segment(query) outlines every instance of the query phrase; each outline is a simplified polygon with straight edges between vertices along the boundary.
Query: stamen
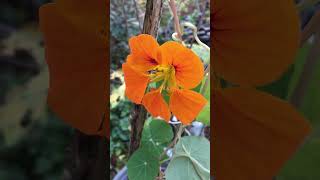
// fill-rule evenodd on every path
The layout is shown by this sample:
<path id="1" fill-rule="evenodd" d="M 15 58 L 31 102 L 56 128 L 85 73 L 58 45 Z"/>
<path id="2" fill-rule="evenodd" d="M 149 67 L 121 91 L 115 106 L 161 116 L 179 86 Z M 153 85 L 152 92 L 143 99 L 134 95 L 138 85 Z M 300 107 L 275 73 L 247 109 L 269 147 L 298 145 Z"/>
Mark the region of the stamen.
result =
<path id="1" fill-rule="evenodd" d="M 170 87 L 174 87 L 176 86 L 175 75 L 175 70 L 173 66 L 167 66 L 159 65 L 147 71 L 148 74 L 151 80 L 149 81 L 154 82 L 156 82 L 163 81 L 159 88 L 160 92 L 164 89 L 166 90 L 170 90 Z"/>

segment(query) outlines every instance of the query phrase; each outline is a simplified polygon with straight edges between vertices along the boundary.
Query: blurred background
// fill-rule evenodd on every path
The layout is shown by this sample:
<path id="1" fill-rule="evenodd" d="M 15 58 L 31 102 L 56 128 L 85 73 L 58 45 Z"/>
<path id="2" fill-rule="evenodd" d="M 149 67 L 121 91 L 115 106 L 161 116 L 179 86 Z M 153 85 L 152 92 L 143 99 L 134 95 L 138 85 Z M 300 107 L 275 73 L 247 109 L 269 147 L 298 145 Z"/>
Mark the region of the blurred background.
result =
<path id="1" fill-rule="evenodd" d="M 65 125 L 52 114 L 48 110 L 46 103 L 46 98 L 48 83 L 48 72 L 44 57 L 44 51 L 42 38 L 38 26 L 38 8 L 49 0 L 1 0 L 0 3 L 0 180 L 55 180 L 60 179 L 63 171 L 66 148 L 70 141 L 73 130 Z"/>

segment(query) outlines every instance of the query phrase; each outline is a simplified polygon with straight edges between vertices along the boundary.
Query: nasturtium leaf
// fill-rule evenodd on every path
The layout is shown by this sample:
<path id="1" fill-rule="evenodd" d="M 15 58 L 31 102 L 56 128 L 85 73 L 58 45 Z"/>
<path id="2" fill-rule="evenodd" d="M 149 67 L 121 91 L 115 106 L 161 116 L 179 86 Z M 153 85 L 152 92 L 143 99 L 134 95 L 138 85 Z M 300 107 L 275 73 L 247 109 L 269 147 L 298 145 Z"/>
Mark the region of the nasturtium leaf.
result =
<path id="1" fill-rule="evenodd" d="M 147 126 L 146 125 L 142 133 L 142 137 L 141 146 L 148 149 L 153 152 L 154 152 L 156 156 L 160 156 L 163 152 L 165 148 L 173 138 L 173 132 L 169 124 L 162 120 L 153 119 Z"/>
<path id="2" fill-rule="evenodd" d="M 159 171 L 160 164 L 159 163 L 158 157 L 154 156 L 154 154 L 147 149 L 145 148 L 141 148 L 137 150 L 136 150 L 130 158 L 127 164 L 128 172 L 128 176 L 130 180 L 154 180 L 156 177 Z"/>
<path id="3" fill-rule="evenodd" d="M 210 180 L 210 143 L 206 138 L 197 136 L 188 136 L 180 139 L 179 143 L 175 147 L 173 158 L 170 162 L 166 170 L 165 174 L 167 180 L 183 180 L 187 179 L 198 180 Z"/>
<path id="4" fill-rule="evenodd" d="M 204 96 L 208 101 L 204 108 L 201 111 L 197 117 L 197 121 L 204 123 L 204 124 L 209 126 L 210 124 L 210 80 L 209 82 L 203 95 L 204 95 Z"/>

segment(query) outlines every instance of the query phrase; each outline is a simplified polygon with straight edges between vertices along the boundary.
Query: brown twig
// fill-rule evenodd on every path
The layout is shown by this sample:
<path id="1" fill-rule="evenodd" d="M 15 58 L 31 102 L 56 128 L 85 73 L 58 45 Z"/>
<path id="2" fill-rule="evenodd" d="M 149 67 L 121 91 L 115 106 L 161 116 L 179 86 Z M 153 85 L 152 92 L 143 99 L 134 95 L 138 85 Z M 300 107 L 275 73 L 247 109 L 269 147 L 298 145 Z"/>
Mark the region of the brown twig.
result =
<path id="1" fill-rule="evenodd" d="M 169 150 L 175 146 L 180 138 L 181 138 L 182 133 L 183 133 L 186 126 L 181 124 L 180 124 L 177 131 L 176 132 L 174 138 L 171 143 L 167 146 L 166 150 L 161 154 L 159 159 L 161 160 L 165 155 L 166 153 L 167 155 L 168 150 Z"/>
<path id="2" fill-rule="evenodd" d="M 130 124 L 131 124 L 131 132 L 130 139 L 129 156 L 130 156 L 139 148 L 141 139 L 141 136 L 145 120 L 146 120 L 147 114 L 146 110 L 145 109 L 142 105 L 135 105 L 134 109 L 132 113 Z M 161 0 L 147 0 L 146 7 L 146 11 L 145 15 L 143 28 L 142 33 L 147 34 L 149 34 L 155 37 L 157 37 L 158 30 L 161 17 L 161 14 L 163 5 L 163 1 Z"/>
<path id="3" fill-rule="evenodd" d="M 107 164 L 109 161 L 107 158 L 109 157 L 108 152 L 108 148 L 107 141 L 105 137 L 95 136 L 89 136 L 84 134 L 79 131 L 75 131 L 74 140 L 67 149 L 65 165 L 63 176 L 63 180 L 107 180 L 106 170 Z"/>

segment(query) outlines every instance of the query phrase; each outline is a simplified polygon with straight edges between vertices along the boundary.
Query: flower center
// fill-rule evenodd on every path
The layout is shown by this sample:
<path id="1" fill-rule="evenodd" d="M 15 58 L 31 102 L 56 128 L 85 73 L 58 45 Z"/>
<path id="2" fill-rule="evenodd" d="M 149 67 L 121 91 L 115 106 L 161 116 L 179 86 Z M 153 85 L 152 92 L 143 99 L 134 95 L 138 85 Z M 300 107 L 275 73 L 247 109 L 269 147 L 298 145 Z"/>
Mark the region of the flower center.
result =
<path id="1" fill-rule="evenodd" d="M 158 65 L 148 71 L 148 74 L 151 80 L 149 81 L 153 82 L 157 82 L 162 81 L 162 83 L 160 87 L 160 91 L 162 91 L 162 89 L 170 90 L 171 87 L 176 87 L 175 70 L 175 68 L 171 65 Z"/>

